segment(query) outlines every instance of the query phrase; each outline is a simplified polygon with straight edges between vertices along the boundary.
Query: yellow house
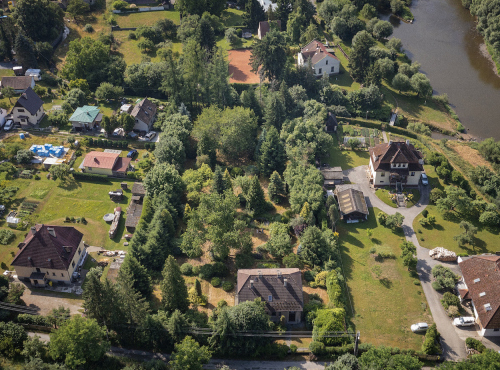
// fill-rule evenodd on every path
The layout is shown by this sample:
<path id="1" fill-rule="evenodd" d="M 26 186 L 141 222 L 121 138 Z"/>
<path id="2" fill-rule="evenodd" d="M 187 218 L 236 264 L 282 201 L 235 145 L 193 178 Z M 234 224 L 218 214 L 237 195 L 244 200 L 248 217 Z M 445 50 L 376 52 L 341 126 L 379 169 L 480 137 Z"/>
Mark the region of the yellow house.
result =
<path id="1" fill-rule="evenodd" d="M 119 153 L 91 151 L 87 154 L 81 166 L 83 172 L 118 177 L 125 177 L 131 162 L 131 158 L 120 157 Z"/>
<path id="2" fill-rule="evenodd" d="M 74 228 L 67 226 L 53 226 L 38 224 L 30 229 L 24 241 L 18 245 L 19 250 L 11 264 L 15 269 L 19 280 L 28 281 L 35 286 L 44 286 L 51 281 L 54 283 L 62 282 L 67 284 L 72 281 L 73 274 L 84 260 L 87 253 L 83 238 L 83 234 Z"/>

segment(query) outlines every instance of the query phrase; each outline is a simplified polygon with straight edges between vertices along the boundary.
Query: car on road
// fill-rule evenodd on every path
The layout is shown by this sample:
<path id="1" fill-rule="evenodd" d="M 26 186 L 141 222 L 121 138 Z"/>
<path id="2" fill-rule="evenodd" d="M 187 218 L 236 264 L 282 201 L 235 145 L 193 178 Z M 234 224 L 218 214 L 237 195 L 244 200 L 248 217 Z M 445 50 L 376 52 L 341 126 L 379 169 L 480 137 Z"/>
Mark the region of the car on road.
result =
<path id="1" fill-rule="evenodd" d="M 428 178 L 426 174 L 424 173 L 422 173 L 421 176 L 421 180 L 423 185 L 427 186 L 428 184 Z"/>
<path id="2" fill-rule="evenodd" d="M 461 326 L 471 326 L 475 325 L 475 318 L 473 317 L 459 317 L 454 319 L 453 324 L 454 325 L 458 327 Z"/>
<path id="3" fill-rule="evenodd" d="M 8 120 L 5 124 L 4 129 L 6 131 L 8 131 L 12 129 L 13 127 L 13 122 L 12 120 Z"/>
<path id="4" fill-rule="evenodd" d="M 152 131 L 148 133 L 145 136 L 147 139 L 151 141 L 156 135 L 156 132 L 154 131 Z"/>
<path id="5" fill-rule="evenodd" d="M 429 327 L 427 323 L 418 323 L 411 325 L 411 328 L 412 332 L 416 333 L 419 332 L 423 332 L 427 331 Z"/>
<path id="6" fill-rule="evenodd" d="M 138 151 L 136 149 L 132 149 L 127 155 L 128 158 L 132 158 L 137 155 Z"/>

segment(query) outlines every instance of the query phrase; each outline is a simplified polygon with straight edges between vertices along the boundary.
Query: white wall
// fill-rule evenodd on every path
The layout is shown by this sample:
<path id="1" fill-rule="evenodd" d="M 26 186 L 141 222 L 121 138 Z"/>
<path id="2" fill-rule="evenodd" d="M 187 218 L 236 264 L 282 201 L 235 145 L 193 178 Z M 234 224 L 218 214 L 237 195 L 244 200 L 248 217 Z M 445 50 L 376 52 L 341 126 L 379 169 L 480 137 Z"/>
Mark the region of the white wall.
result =
<path id="1" fill-rule="evenodd" d="M 482 336 L 488 337 L 493 336 L 500 336 L 500 330 L 498 331 L 494 331 L 494 329 L 483 329 L 478 333 Z"/>
<path id="2" fill-rule="evenodd" d="M 24 124 L 25 125 L 29 123 L 30 124 L 34 125 L 38 123 L 41 119 L 43 117 L 44 113 L 43 105 L 42 105 L 35 115 L 31 115 L 31 113 L 26 109 L 21 107 L 17 107 L 13 108 L 12 115 L 13 113 L 13 121 L 16 123 Z M 24 116 L 28 117 L 27 121 L 22 122 L 20 116 Z"/>
<path id="3" fill-rule="evenodd" d="M 314 71 L 316 76 L 321 76 L 325 73 L 330 74 L 338 74 L 340 70 L 340 62 L 336 59 L 335 59 L 330 56 L 327 56 L 321 60 L 314 65 Z M 333 73 L 331 70 L 332 66 L 334 69 Z M 321 68 L 321 73 L 320 71 Z"/>

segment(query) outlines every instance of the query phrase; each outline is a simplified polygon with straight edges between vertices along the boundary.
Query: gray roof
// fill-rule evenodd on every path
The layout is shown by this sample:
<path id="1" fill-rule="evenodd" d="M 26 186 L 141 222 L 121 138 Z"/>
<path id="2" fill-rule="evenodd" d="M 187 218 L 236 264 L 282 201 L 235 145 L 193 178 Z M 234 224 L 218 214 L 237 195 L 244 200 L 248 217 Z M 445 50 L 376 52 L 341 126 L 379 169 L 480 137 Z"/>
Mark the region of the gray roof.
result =
<path id="1" fill-rule="evenodd" d="M 135 195 L 145 195 L 146 192 L 143 183 L 137 182 L 136 182 L 133 185 L 132 190 L 132 194 Z"/>
<path id="2" fill-rule="evenodd" d="M 362 191 L 351 188 L 341 191 L 337 191 L 337 197 L 339 205 L 340 212 L 344 215 L 348 215 L 353 213 L 358 212 L 362 214 L 368 215 L 368 209 L 364 195 Z"/>
<path id="3" fill-rule="evenodd" d="M 296 268 L 283 268 L 281 269 L 242 269 L 238 270 L 237 294 L 239 303 L 247 301 L 253 301 L 256 297 L 261 297 L 262 301 L 266 303 L 266 308 L 269 312 L 292 311 L 303 311 L 303 298 L 301 272 Z M 279 271 L 282 276 L 277 276 Z M 250 285 L 253 280 L 253 287 Z M 271 300 L 268 299 L 272 296 Z"/>
<path id="4" fill-rule="evenodd" d="M 344 175 L 341 167 L 332 167 L 330 168 L 326 168 L 321 170 L 321 172 L 325 180 L 342 180 L 344 177 Z"/>
<path id="5" fill-rule="evenodd" d="M 11 87 L 15 90 L 25 90 L 30 87 L 33 81 L 33 77 L 29 76 L 6 76 L 1 78 L 1 84 L 2 88 L 7 87 Z"/>
<path id="6" fill-rule="evenodd" d="M 131 116 L 142 121 L 143 122 L 149 125 L 151 124 L 156 114 L 157 109 L 156 105 L 146 98 L 136 104 L 131 112 Z"/>
<path id="7" fill-rule="evenodd" d="M 28 87 L 21 95 L 15 105 L 15 107 L 22 107 L 29 111 L 30 115 L 35 115 L 43 104 L 42 99 L 35 93 L 31 87 Z"/>

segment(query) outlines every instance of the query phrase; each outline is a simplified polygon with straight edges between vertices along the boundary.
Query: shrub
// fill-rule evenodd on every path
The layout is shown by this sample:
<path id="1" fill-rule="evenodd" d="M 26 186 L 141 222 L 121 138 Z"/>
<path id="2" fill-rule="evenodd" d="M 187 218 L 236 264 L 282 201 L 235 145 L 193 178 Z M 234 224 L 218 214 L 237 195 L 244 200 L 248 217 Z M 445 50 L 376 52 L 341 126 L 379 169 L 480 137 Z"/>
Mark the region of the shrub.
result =
<path id="1" fill-rule="evenodd" d="M 240 269 L 249 268 L 253 265 L 254 261 L 254 259 L 252 255 L 248 253 L 237 253 L 235 257 L 235 264 L 237 269 Z"/>
<path id="2" fill-rule="evenodd" d="M 437 340 L 440 334 L 437 330 L 436 324 L 432 324 L 426 332 L 424 341 L 422 345 L 422 352 L 428 355 L 433 355 L 442 353 L 438 345 Z"/>
<path id="3" fill-rule="evenodd" d="M 457 296 L 450 292 L 445 292 L 441 301 L 442 304 L 445 309 L 448 309 L 449 306 L 454 306 L 458 307 L 460 304 L 460 300 Z"/>
<path id="4" fill-rule="evenodd" d="M 428 210 L 426 209 L 425 208 L 422 212 L 422 216 L 425 217 L 429 216 L 428 215 Z"/>
<path id="5" fill-rule="evenodd" d="M 448 316 L 452 317 L 456 317 L 460 316 L 460 313 L 458 307 L 453 305 L 450 305 L 447 310 L 447 312 Z"/>
<path id="6" fill-rule="evenodd" d="M 130 32 L 128 35 L 128 39 L 132 40 L 136 40 L 137 38 L 137 36 L 135 32 Z M 148 143 L 145 144 L 148 145 Z"/>
<path id="7" fill-rule="evenodd" d="M 377 215 L 377 219 L 380 225 L 385 225 L 387 220 L 387 214 L 383 212 L 381 212 Z"/>
<path id="8" fill-rule="evenodd" d="M 206 264 L 201 266 L 200 266 L 198 275 L 201 279 L 208 280 L 212 278 L 214 274 L 213 268 L 212 264 Z"/>
<path id="9" fill-rule="evenodd" d="M 5 245 L 9 244 L 15 237 L 14 231 L 6 229 L 1 229 L 0 232 L 0 244 Z"/>
<path id="10" fill-rule="evenodd" d="M 199 275 L 200 267 L 201 266 L 193 266 L 192 271 L 192 275 L 195 276 Z"/>
<path id="11" fill-rule="evenodd" d="M 344 295 L 340 283 L 339 274 L 335 271 L 329 271 L 326 282 L 327 293 L 329 298 L 330 304 L 336 307 L 345 308 Z"/>
<path id="12" fill-rule="evenodd" d="M 315 282 L 317 286 L 324 288 L 326 287 L 326 281 L 328 273 L 327 271 L 323 271 L 315 275 Z"/>
<path id="13" fill-rule="evenodd" d="M 83 29 L 84 31 L 85 32 L 90 33 L 94 32 L 93 26 L 90 24 L 86 24 Z"/>
<path id="14" fill-rule="evenodd" d="M 325 347 L 326 347 L 324 343 L 317 341 L 312 341 L 309 346 L 309 350 L 315 355 L 321 355 L 325 353 Z"/>
<path id="15" fill-rule="evenodd" d="M 192 265 L 188 263 L 185 263 L 181 265 L 180 270 L 183 275 L 187 276 L 191 276 L 193 273 L 193 267 Z"/>
<path id="16" fill-rule="evenodd" d="M 229 292 L 233 290 L 234 288 L 234 284 L 231 282 L 225 282 L 223 283 L 222 284 L 222 288 L 224 291 Z"/>
<path id="17" fill-rule="evenodd" d="M 282 263 L 288 268 L 296 268 L 303 269 L 304 265 L 300 257 L 293 253 L 290 253 L 290 254 L 284 257 Z"/>
<path id="18" fill-rule="evenodd" d="M 217 287 L 221 285 L 221 279 L 217 277 L 213 277 L 215 278 L 212 278 L 211 283 L 212 286 Z"/>
<path id="19" fill-rule="evenodd" d="M 290 351 L 293 355 L 294 354 L 297 352 L 298 348 L 296 345 L 292 344 L 290 346 Z"/>
<path id="20" fill-rule="evenodd" d="M 435 279 L 435 281 L 432 285 L 434 289 L 439 290 L 445 290 L 454 291 L 455 285 L 458 280 L 458 278 L 449 268 L 442 265 L 437 265 L 432 268 L 432 274 Z"/>
<path id="21" fill-rule="evenodd" d="M 48 319 L 44 316 L 37 316 L 26 314 L 19 314 L 17 318 L 17 322 L 23 324 L 37 325 L 42 326 L 46 326 L 50 327 L 52 325 L 51 324 Z"/>
<path id="22" fill-rule="evenodd" d="M 309 271 L 309 270 L 304 272 L 304 280 L 306 280 L 308 282 L 314 281 L 315 279 L 315 273 L 313 271 Z"/>
<path id="23" fill-rule="evenodd" d="M 469 348 L 474 349 L 481 353 L 485 351 L 486 349 L 486 347 L 478 340 L 474 338 L 467 338 L 466 341 L 466 346 Z"/>

